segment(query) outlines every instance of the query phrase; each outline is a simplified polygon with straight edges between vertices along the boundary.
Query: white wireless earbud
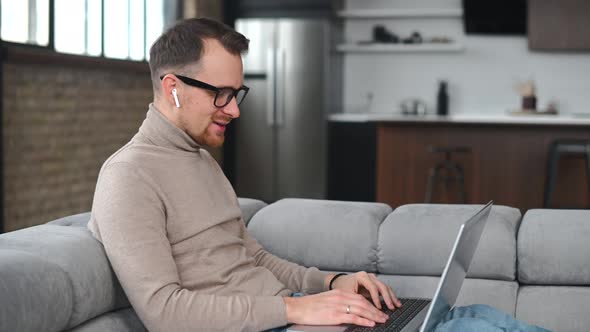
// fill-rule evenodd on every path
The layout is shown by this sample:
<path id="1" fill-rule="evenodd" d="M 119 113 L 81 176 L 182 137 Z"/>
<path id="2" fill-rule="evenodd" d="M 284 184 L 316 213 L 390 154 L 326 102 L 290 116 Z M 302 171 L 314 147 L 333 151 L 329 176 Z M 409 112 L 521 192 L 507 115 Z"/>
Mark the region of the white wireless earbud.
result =
<path id="1" fill-rule="evenodd" d="M 179 101 L 177 94 L 177 90 L 174 88 L 173 90 L 172 88 L 172 93 L 175 103 L 176 107 L 179 108 L 181 107 Z"/>

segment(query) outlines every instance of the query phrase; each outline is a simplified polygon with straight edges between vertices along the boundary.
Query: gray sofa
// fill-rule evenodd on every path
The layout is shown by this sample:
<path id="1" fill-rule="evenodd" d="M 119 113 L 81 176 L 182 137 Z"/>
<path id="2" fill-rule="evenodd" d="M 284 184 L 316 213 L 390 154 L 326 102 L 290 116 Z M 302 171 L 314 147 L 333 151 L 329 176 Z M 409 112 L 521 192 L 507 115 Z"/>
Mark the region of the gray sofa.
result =
<path id="1" fill-rule="evenodd" d="M 349 271 L 366 270 L 377 274 L 392 286 L 400 297 L 432 297 L 460 223 L 480 207 L 472 205 L 433 205 L 417 204 L 401 206 L 394 210 L 385 204 L 294 199 L 285 199 L 270 205 L 252 199 L 239 199 L 249 231 L 270 251 L 294 262 L 330 271 Z M 519 209 L 495 205 L 458 300 L 459 305 L 482 303 L 492 305 L 521 319 L 557 331 L 590 331 L 590 210 L 529 210 L 522 218 Z M 86 228 L 89 214 L 85 213 L 53 221 L 46 224 L 0 235 L 0 331 L 146 331 L 131 308 L 112 271 L 100 243 L 94 239 Z"/>

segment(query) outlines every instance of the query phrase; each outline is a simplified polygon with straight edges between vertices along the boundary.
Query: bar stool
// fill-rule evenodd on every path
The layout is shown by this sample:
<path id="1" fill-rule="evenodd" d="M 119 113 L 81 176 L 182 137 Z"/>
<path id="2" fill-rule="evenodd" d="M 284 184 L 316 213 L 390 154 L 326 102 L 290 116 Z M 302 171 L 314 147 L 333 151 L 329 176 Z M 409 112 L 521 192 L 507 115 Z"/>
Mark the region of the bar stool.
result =
<path id="1" fill-rule="evenodd" d="M 544 194 L 544 201 L 543 205 L 546 209 L 550 207 L 552 195 L 555 188 L 556 179 L 558 170 L 558 163 L 562 154 L 575 155 L 586 159 L 586 168 L 588 188 L 590 193 L 590 140 L 566 139 L 561 139 L 552 142 L 549 149 L 546 180 Z"/>
<path id="2" fill-rule="evenodd" d="M 434 189 L 440 175 L 441 171 L 445 171 L 446 175 L 443 179 L 445 184 L 445 188 L 448 190 L 451 184 L 456 181 L 459 186 L 459 191 L 460 203 L 466 203 L 466 196 L 464 174 L 463 167 L 457 162 L 452 160 L 452 153 L 467 153 L 471 152 L 471 148 L 463 146 L 449 146 L 445 147 L 437 146 L 431 146 L 429 149 L 431 153 L 444 153 L 445 157 L 443 161 L 439 162 L 429 170 L 429 176 L 427 184 L 425 199 L 425 203 L 431 203 Z"/>

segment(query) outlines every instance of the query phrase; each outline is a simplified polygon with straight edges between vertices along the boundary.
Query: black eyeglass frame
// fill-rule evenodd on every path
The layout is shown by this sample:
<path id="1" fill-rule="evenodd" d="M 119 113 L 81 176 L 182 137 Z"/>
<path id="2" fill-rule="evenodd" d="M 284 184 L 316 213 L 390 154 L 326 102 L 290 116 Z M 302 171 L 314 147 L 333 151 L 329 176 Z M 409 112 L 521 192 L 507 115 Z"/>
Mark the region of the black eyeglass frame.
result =
<path id="1" fill-rule="evenodd" d="M 239 106 L 246 97 L 248 93 L 250 88 L 244 85 L 243 85 L 238 89 L 234 89 L 230 87 L 225 87 L 219 88 L 199 80 L 193 79 L 189 77 L 171 73 L 173 75 L 179 79 L 184 83 L 190 86 L 204 89 L 209 90 L 215 92 L 214 106 L 220 108 L 227 106 L 233 98 L 236 98 L 237 105 Z M 229 94 L 227 100 L 221 105 L 217 105 L 218 98 L 221 92 L 231 90 L 231 94 Z M 238 102 L 237 97 L 240 91 L 244 91 L 244 94 Z M 161 81 L 168 74 L 160 76 Z"/>

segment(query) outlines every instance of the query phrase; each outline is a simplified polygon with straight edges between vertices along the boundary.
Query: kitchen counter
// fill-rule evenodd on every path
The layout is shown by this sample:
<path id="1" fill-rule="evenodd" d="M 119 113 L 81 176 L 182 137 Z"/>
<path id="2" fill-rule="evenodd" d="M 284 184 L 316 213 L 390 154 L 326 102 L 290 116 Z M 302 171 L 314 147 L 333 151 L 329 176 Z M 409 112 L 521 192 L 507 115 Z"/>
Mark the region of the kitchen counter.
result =
<path id="1" fill-rule="evenodd" d="M 330 141 L 329 158 L 329 198 L 338 200 L 379 201 L 394 207 L 406 204 L 425 202 L 426 185 L 432 168 L 446 157 L 442 154 L 432 152 L 432 147 L 466 147 L 470 152 L 453 154 L 451 159 L 461 165 L 465 173 L 464 178 L 467 195 L 466 203 L 481 204 L 493 199 L 497 204 L 513 206 L 525 210 L 543 207 L 543 195 L 547 173 L 548 153 L 553 142 L 560 139 L 577 139 L 590 140 L 590 117 L 557 116 L 459 115 L 445 117 L 433 116 L 406 116 L 399 114 L 335 114 L 330 116 L 328 124 Z M 552 207 L 569 208 L 586 208 L 590 199 L 586 178 L 587 166 L 584 157 L 567 156 L 559 161 L 559 172 L 552 203 Z M 447 186 L 442 180 L 434 187 L 433 203 L 460 203 L 457 186 Z"/>
<path id="2" fill-rule="evenodd" d="M 405 115 L 397 113 L 338 113 L 329 115 L 328 120 L 332 122 L 343 122 L 360 123 L 364 122 L 421 123 L 468 124 L 495 124 L 518 125 L 535 125 L 582 126 L 590 126 L 590 114 L 584 115 L 489 115 L 467 114 L 455 114 L 447 116 L 430 115 L 420 116 Z"/>

